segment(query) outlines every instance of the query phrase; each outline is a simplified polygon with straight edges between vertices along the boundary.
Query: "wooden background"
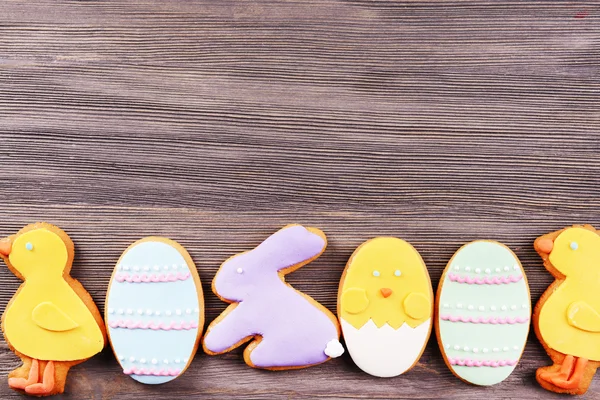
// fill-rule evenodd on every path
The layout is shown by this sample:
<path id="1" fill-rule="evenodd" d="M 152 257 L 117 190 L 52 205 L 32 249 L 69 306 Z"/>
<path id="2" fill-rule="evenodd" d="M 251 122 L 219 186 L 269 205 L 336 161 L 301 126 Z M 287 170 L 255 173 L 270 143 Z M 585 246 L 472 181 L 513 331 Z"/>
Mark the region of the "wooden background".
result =
<path id="1" fill-rule="evenodd" d="M 600 2 L 568 1 L 237 0 L 46 1 L 2 0 L 0 7 L 0 235 L 10 235 L 26 224 L 43 220 L 62 226 L 77 244 L 73 274 L 88 289 L 101 309 L 112 268 L 124 248 L 145 235 L 165 235 L 185 245 L 197 263 L 206 293 L 207 323 L 226 307 L 210 291 L 210 282 L 221 261 L 235 253 L 250 249 L 285 224 L 294 222 L 319 227 L 327 234 L 331 245 L 320 259 L 289 276 L 289 282 L 335 311 L 338 280 L 350 253 L 363 241 L 376 235 L 394 235 L 412 242 L 425 258 L 435 289 L 445 264 L 461 244 L 481 237 L 503 241 L 517 253 L 527 271 L 534 303 L 552 280 L 531 247 L 535 236 L 575 223 L 600 224 Z M 140 385 L 121 373 L 110 349 L 72 370 L 64 399 L 235 398 L 459 398 L 463 399 L 558 398 L 536 385 L 534 371 L 550 362 L 532 333 L 522 361 L 508 380 L 489 389 L 470 386 L 453 377 L 444 364 L 433 336 L 418 366 L 399 378 L 377 379 L 360 372 L 348 356 L 309 369 L 276 373 L 253 370 L 243 364 L 240 351 L 213 358 L 200 352 L 182 378 L 159 387 Z M 0 270 L 0 309 L 4 308 L 20 282 L 3 266 Z M 19 363 L 3 341 L 0 350 L 0 376 L 4 376 Z M 600 380 L 597 376 L 585 398 L 600 397 Z M 1 399 L 20 398 L 2 382 Z"/>

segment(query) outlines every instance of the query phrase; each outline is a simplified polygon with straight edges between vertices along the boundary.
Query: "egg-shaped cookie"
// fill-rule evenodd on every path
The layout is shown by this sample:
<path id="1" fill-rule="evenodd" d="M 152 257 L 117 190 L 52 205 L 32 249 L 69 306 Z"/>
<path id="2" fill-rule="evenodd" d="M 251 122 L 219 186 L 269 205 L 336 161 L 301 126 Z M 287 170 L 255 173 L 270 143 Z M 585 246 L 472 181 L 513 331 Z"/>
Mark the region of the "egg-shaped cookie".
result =
<path id="1" fill-rule="evenodd" d="M 348 262 L 341 279 L 338 294 L 338 313 L 347 349 L 356 365 L 365 372 L 378 377 L 392 377 L 402 374 L 414 366 L 421 356 L 431 332 L 431 322 L 433 310 L 433 293 L 427 269 L 420 255 L 414 247 L 405 241 L 394 237 L 377 237 L 362 244 L 355 250 Z"/>
<path id="2" fill-rule="evenodd" d="M 508 377 L 515 368 L 523 352 L 528 334 L 531 314 L 531 305 L 529 289 L 525 273 L 518 258 L 509 248 L 499 242 L 484 240 L 479 240 L 464 245 L 452 257 L 443 273 L 438 289 L 436 305 L 437 306 L 436 331 L 439 345 L 445 361 L 453 373 L 462 380 L 477 385 L 491 385 L 499 383 Z"/>
<path id="3" fill-rule="evenodd" d="M 204 302 L 200 280 L 195 266 L 187 251 L 175 241 L 160 237 L 147 237 L 134 243 L 124 251 L 114 270 L 107 294 L 105 314 L 108 336 L 114 352 L 125 374 L 142 383 L 149 384 L 158 384 L 170 381 L 182 374 L 190 364 L 196 352 L 204 323 Z"/>

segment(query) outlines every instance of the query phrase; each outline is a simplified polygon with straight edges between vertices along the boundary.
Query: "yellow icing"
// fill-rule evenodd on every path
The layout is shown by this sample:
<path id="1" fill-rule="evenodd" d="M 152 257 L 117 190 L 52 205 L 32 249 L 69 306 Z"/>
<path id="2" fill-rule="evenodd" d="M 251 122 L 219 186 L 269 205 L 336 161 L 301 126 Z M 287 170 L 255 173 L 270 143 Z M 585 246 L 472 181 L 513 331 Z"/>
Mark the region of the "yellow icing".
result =
<path id="1" fill-rule="evenodd" d="M 47 229 L 40 228 L 25 232 L 15 238 L 9 257 L 10 263 L 26 280 L 10 303 L 3 317 L 5 335 L 16 350 L 32 358 L 44 360 L 65 361 L 85 359 L 101 351 L 104 345 L 104 336 L 93 315 L 82 300 L 63 277 L 63 272 L 66 268 L 69 257 L 66 246 L 60 236 Z"/>
<path id="2" fill-rule="evenodd" d="M 342 296 L 342 300 L 344 307 L 346 311 L 352 314 L 357 314 L 363 311 L 368 307 L 369 301 L 366 294 L 366 290 L 359 288 L 349 288 L 343 292 Z"/>
<path id="3" fill-rule="evenodd" d="M 549 256 L 549 260 L 556 269 L 565 275 L 565 279 L 550 295 L 544 303 L 540 311 L 538 325 L 543 339 L 549 347 L 562 353 L 600 362 L 600 319 L 598 315 L 600 308 L 600 244 L 600 236 L 595 232 L 581 228 L 567 228 L 555 239 L 553 249 Z"/>
<path id="4" fill-rule="evenodd" d="M 585 331 L 594 332 L 600 332 L 600 314 L 584 301 L 576 301 L 570 305 L 567 311 L 567 316 L 569 323 L 573 326 Z"/>
<path id="5" fill-rule="evenodd" d="M 42 302 L 35 307 L 32 312 L 32 320 L 39 326 L 47 330 L 60 332 L 63 331 L 67 331 L 75 328 L 79 325 L 64 312 L 52 303 L 50 302 Z"/>
<path id="6" fill-rule="evenodd" d="M 426 317 L 429 315 L 431 307 L 431 303 L 426 296 L 420 293 L 416 293 L 412 292 L 406 297 L 404 301 L 404 308 L 407 315 L 414 319 L 421 319 Z"/>
<path id="7" fill-rule="evenodd" d="M 359 330 L 371 318 L 378 328 L 387 323 L 396 330 L 406 322 L 410 327 L 415 328 L 431 317 L 433 295 L 427 270 L 418 252 L 408 243 L 400 239 L 391 237 L 379 237 L 363 243 L 354 253 L 348 263 L 341 287 L 340 304 L 339 311 L 343 319 Z M 391 293 L 386 299 L 381 292 L 382 288 L 390 289 Z M 395 276 L 398 270 L 401 276 Z"/>

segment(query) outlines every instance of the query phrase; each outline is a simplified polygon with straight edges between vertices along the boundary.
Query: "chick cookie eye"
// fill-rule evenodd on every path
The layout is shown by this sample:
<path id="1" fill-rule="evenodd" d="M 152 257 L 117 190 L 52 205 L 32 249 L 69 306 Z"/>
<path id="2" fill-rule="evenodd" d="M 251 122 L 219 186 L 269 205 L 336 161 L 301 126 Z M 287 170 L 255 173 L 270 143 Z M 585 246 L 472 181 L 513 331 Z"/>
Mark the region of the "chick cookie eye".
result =
<path id="1" fill-rule="evenodd" d="M 577 242 L 571 242 L 570 245 L 569 245 L 572 250 L 577 250 L 578 248 L 579 247 Z"/>
<path id="2" fill-rule="evenodd" d="M 378 277 L 380 276 L 380 272 L 376 270 L 374 270 L 372 274 L 374 275 L 372 276 Z"/>
<path id="3" fill-rule="evenodd" d="M 394 273 L 394 274 L 396 277 L 400 277 L 402 274 L 403 273 L 399 270 L 395 270 Z"/>
<path id="4" fill-rule="evenodd" d="M 33 244 L 31 242 L 27 242 L 25 246 L 26 250 L 31 251 L 33 250 Z"/>
<path id="5" fill-rule="evenodd" d="M 243 274 L 244 270 L 240 267 L 241 268 L 237 268 L 236 272 L 239 274 Z"/>

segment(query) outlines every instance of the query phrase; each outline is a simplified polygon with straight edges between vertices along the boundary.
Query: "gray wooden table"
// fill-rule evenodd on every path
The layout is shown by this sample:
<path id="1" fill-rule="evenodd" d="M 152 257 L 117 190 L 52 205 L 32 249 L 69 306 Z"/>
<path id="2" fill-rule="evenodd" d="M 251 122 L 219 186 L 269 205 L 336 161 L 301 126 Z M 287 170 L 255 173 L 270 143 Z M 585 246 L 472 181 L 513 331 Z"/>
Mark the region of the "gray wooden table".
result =
<path id="1" fill-rule="evenodd" d="M 394 235 L 412 242 L 427 262 L 435 289 L 445 264 L 461 244 L 481 237 L 503 241 L 517 253 L 527 271 L 534 303 L 552 280 L 531 246 L 536 236 L 575 223 L 600 224 L 600 3 L 564 1 L 481 1 L 253 0 L 37 1 L 7 0 L 0 2 L 0 236 L 11 234 L 27 223 L 44 220 L 59 225 L 71 235 L 77 247 L 73 273 L 91 293 L 101 310 L 111 272 L 121 252 L 132 242 L 146 235 L 165 235 L 185 245 L 197 264 L 206 294 L 207 323 L 226 307 L 210 290 L 210 282 L 220 263 L 230 255 L 251 248 L 286 223 L 300 223 L 323 228 L 331 244 L 320 259 L 287 277 L 291 283 L 335 311 L 339 277 L 350 254 L 364 240 L 379 235 Z M 230 398 L 454 398 L 458 399 L 559 398 L 541 389 L 534 380 L 535 369 L 550 362 L 532 332 L 523 358 L 510 378 L 495 387 L 481 388 L 464 384 L 448 372 L 433 337 L 415 369 L 398 378 L 377 379 L 360 372 L 348 356 L 305 370 L 278 372 L 255 371 L 243 363 L 240 351 L 214 358 L 199 352 L 189 370 L 180 379 L 158 387 L 140 385 L 121 373 L 110 349 L 72 370 L 64 399 Z M 3 265 L 0 269 L 0 306 L 2 310 L 20 283 Z M 3 341 L 0 350 L 0 377 L 4 376 L 19 363 Z M 20 398 L 0 378 L 0 398 Z M 600 375 L 585 398 L 600 397 Z"/>

